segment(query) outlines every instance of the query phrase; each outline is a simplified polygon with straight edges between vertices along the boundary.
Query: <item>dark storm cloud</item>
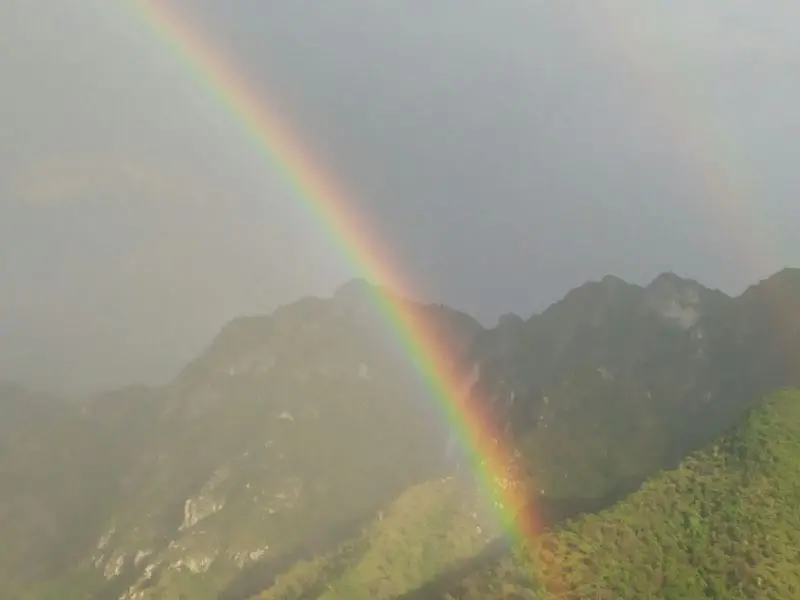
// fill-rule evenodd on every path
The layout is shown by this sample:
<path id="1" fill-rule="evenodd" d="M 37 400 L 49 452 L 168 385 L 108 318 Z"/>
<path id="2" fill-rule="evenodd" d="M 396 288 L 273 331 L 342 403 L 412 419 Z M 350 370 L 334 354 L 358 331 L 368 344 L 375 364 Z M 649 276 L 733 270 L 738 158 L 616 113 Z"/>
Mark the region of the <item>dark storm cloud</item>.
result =
<path id="1" fill-rule="evenodd" d="M 791 26 L 800 11 L 794 3 L 708 2 L 383 2 L 338 0 L 327 2 L 173 2 L 177 11 L 200 23 L 208 39 L 223 46 L 264 100 L 291 121 L 308 147 L 353 194 L 351 200 L 430 298 L 444 300 L 490 321 L 506 309 L 529 315 L 584 280 L 611 272 L 640 283 L 667 269 L 732 291 L 800 256 L 792 225 L 800 216 L 796 176 L 800 43 Z M 5 110 L 0 115 L 0 234 L 0 272 L 6 292 L 0 302 L 0 328 L 15 347 L 0 356 L 0 373 L 89 379 L 104 371 L 116 382 L 165 373 L 205 343 L 224 320 L 239 313 L 266 310 L 304 293 L 326 293 L 352 270 L 336 256 L 335 247 L 248 140 L 234 117 L 214 100 L 173 53 L 153 39 L 131 14 L 105 2 L 68 0 L 47 11 L 18 2 L 0 25 Z M 711 180 L 687 152 L 689 135 L 726 167 Z M 728 184 L 746 204 L 738 208 L 717 192 Z M 78 363 L 66 361 L 64 348 L 86 347 Z"/>
<path id="2" fill-rule="evenodd" d="M 357 199 L 429 289 L 487 317 L 508 308 L 527 312 L 560 294 L 569 286 L 610 271 L 639 281 L 670 268 L 733 289 L 797 256 L 797 250 L 775 240 L 776 249 L 762 257 L 750 257 L 741 237 L 750 235 L 757 242 L 770 235 L 764 228 L 798 212 L 790 191 L 793 140 L 787 130 L 799 120 L 791 107 L 800 92 L 789 74 L 797 67 L 800 46 L 784 23 L 799 10 L 789 3 L 758 7 L 745 3 L 600 3 L 590 10 L 585 4 L 529 2 L 398 4 L 345 1 L 316 6 L 312 12 L 296 4 L 272 4 L 255 13 L 233 2 L 218 10 L 209 2 L 205 21 L 223 36 L 267 93 L 277 96 L 313 144 L 360 193 Z M 702 166 L 686 163 L 687 136 L 701 139 L 704 153 L 732 153 L 731 173 L 714 173 L 715 178 L 732 177 L 732 186 L 751 184 L 755 192 L 739 221 L 754 216 L 753 231 L 726 231 L 734 217 L 724 214 L 727 199 L 709 197 L 727 182 L 709 182 Z"/>

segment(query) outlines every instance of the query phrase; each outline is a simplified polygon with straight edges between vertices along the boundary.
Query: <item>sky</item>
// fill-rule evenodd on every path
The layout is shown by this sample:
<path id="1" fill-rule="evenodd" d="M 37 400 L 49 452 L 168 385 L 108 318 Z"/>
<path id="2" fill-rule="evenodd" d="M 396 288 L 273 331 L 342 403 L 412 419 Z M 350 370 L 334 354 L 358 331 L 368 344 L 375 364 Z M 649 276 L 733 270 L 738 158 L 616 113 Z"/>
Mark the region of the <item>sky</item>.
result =
<path id="1" fill-rule="evenodd" d="M 451 304 L 492 326 L 501 313 L 533 314 L 584 282 L 610 273 L 643 285 L 665 270 L 732 293 L 800 259 L 797 157 L 800 153 L 800 40 L 792 26 L 800 17 L 796 2 L 753 3 L 748 0 L 561 1 L 503 0 L 383 2 L 336 0 L 315 3 L 193 0 L 169 2 L 183 22 L 224 53 L 264 104 L 283 117 L 308 153 L 348 192 L 348 203 L 394 258 L 420 298 Z M 164 380 L 208 344 L 227 319 L 267 311 L 305 295 L 327 295 L 358 272 L 341 254 L 341 244 L 314 218 L 229 110 L 163 36 L 156 36 L 132 1 L 72 0 L 43 4 L 14 0 L 3 5 L 0 29 L 0 321 L 0 377 L 78 390 Z"/>

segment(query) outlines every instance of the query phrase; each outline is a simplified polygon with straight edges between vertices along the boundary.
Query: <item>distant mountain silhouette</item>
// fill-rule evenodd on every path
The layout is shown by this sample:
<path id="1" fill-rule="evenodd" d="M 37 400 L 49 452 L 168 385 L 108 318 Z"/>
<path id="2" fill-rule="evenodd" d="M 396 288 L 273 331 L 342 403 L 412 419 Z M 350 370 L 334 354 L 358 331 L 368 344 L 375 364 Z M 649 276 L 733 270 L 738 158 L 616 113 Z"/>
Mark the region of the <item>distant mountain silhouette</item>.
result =
<path id="1" fill-rule="evenodd" d="M 238 317 L 224 326 L 206 350 L 163 387 L 133 386 L 68 404 L 11 386 L 0 387 L 0 593 L 7 598 L 108 597 L 145 600 L 160 597 L 219 598 L 311 598 L 369 556 L 399 543 L 410 566 L 415 548 L 433 553 L 412 577 L 376 574 L 363 588 L 377 598 L 405 593 L 495 544 L 489 511 L 481 509 L 485 490 L 471 482 L 470 471 L 418 368 L 390 332 L 371 283 L 357 279 L 340 287 L 332 298 L 304 298 L 265 316 Z M 643 287 L 610 276 L 578 287 L 544 311 L 529 318 L 506 314 L 494 328 L 485 328 L 469 316 L 445 306 L 402 301 L 449 352 L 449 368 L 473 382 L 469 402 L 480 403 L 511 451 L 510 479 L 521 477 L 534 505 L 549 506 L 545 524 L 610 503 L 659 470 L 671 467 L 733 426 L 768 391 L 800 384 L 800 270 L 786 269 L 733 298 L 667 272 Z M 388 512 L 400 510 L 414 524 L 409 531 L 385 529 Z M 435 549 L 443 539 L 458 548 L 449 554 Z"/>

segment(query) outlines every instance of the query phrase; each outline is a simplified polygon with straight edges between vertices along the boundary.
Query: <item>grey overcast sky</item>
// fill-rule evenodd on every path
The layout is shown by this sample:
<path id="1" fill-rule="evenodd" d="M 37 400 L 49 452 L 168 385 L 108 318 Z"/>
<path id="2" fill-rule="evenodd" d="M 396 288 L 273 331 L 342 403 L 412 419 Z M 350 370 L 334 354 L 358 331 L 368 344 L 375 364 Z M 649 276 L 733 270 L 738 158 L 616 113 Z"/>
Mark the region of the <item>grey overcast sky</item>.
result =
<path id="1" fill-rule="evenodd" d="M 237 72 L 294 126 L 307 149 L 352 193 L 351 204 L 379 235 L 427 299 L 447 302 L 492 324 L 502 312 L 534 313 L 584 281 L 612 273 L 641 284 L 667 269 L 733 293 L 786 265 L 800 263 L 798 176 L 800 116 L 800 3 L 792 1 L 708 0 L 599 1 L 489 0 L 272 2 L 197 0 L 167 3 L 210 42 L 225 49 Z M 98 387 L 165 378 L 204 346 L 226 320 L 241 313 L 264 312 L 306 294 L 326 294 L 356 274 L 227 110 L 169 45 L 146 27 L 132 1 L 64 0 L 52 3 L 10 0 L 0 10 L 0 377 L 51 386 Z"/>

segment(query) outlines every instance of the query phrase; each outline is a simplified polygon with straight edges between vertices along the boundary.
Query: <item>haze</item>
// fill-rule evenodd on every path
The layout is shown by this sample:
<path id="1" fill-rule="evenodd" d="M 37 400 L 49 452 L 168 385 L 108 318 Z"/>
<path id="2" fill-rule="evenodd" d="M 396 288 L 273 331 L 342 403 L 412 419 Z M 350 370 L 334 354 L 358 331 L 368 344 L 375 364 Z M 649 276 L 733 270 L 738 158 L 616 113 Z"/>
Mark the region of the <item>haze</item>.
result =
<path id="1" fill-rule="evenodd" d="M 800 242 L 794 233 L 800 214 L 796 198 L 800 85 L 800 41 L 794 29 L 800 6 L 789 2 L 755 3 L 738 0 L 592 3 L 512 1 L 378 3 L 332 0 L 324 3 L 174 2 L 175 10 L 233 57 L 237 69 L 295 128 L 307 148 L 352 194 L 351 204 L 372 226 L 426 299 L 446 302 L 492 324 L 501 312 L 536 312 L 577 284 L 611 273 L 642 284 L 666 269 L 730 291 L 800 259 Z M 210 341 L 223 322 L 242 313 L 265 312 L 305 294 L 327 294 L 357 271 L 343 259 L 337 243 L 283 182 L 280 174 L 182 58 L 147 28 L 132 5 L 91 0 L 63 0 L 56 4 L 6 2 L 0 22 L 2 95 L 0 125 L 0 378 L 77 391 L 165 379 Z"/>

